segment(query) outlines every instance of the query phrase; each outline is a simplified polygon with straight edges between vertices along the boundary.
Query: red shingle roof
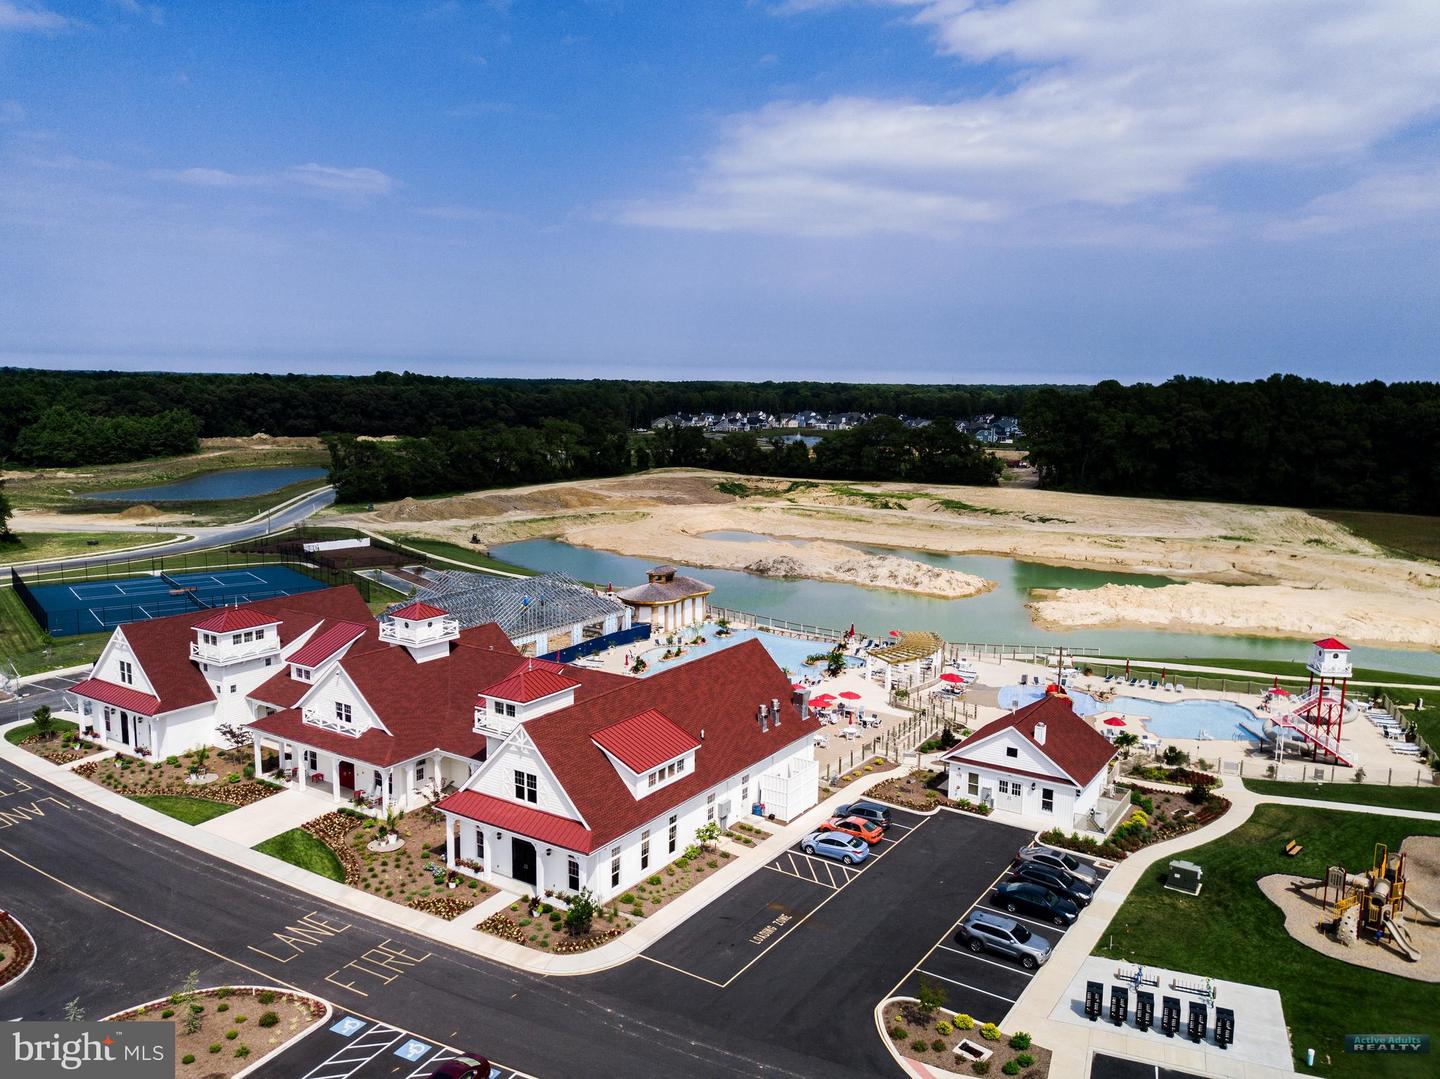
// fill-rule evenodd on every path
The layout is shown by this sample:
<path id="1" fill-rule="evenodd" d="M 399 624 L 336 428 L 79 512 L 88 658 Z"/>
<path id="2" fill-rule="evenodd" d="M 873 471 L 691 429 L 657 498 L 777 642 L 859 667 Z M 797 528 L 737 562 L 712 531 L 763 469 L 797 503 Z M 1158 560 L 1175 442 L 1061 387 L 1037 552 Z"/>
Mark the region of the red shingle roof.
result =
<path id="1" fill-rule="evenodd" d="M 445 799 L 445 808 L 449 811 L 474 819 L 482 819 L 489 825 L 518 833 L 547 844 L 552 844 L 576 852 L 589 852 L 592 848 L 591 832 L 579 822 L 540 810 L 526 804 L 511 802 L 475 791 L 461 791 Z"/>
<path id="2" fill-rule="evenodd" d="M 268 612 L 261 612 L 250 606 L 229 606 L 221 609 L 193 625 L 192 629 L 218 633 L 237 631 L 275 624 L 281 619 Z"/>
<path id="3" fill-rule="evenodd" d="M 194 611 L 163 618 L 128 623 L 117 630 L 128 642 L 148 680 L 160 699 L 160 710 L 165 712 L 215 700 L 209 680 L 188 654 L 197 624 L 215 615 L 215 611 Z M 280 621 L 278 632 L 282 646 L 288 646 L 298 637 L 326 619 L 364 622 L 374 617 L 354 586 L 344 586 L 260 601 L 233 610 L 255 610 L 267 618 L 267 624 Z"/>
<path id="4" fill-rule="evenodd" d="M 529 703 L 578 686 L 580 681 L 565 674 L 563 665 L 541 660 L 529 660 L 520 668 L 500 681 L 480 690 L 478 694 L 518 703 Z"/>
<path id="5" fill-rule="evenodd" d="M 652 708 L 596 732 L 593 740 L 637 774 L 642 774 L 700 746 L 699 741 L 677 726 L 658 710 Z"/>
<path id="6" fill-rule="evenodd" d="M 1349 650 L 1348 646 L 1337 639 L 1332 637 L 1312 642 L 1317 646 L 1329 650 Z"/>
<path id="7" fill-rule="evenodd" d="M 160 710 L 160 698 L 138 691 L 132 688 L 93 678 L 76 684 L 69 691 L 81 696 L 130 711 L 150 716 L 158 714 Z"/>
<path id="8" fill-rule="evenodd" d="M 1007 729 L 1013 729 L 1030 743 L 1038 753 L 1047 758 L 1064 774 L 1082 788 L 1104 768 L 1116 754 L 1116 748 L 1075 712 L 1069 698 L 1061 695 L 1048 695 L 991 723 L 961 742 L 940 759 L 964 761 L 976 745 Z M 1001 763 L 986 763 L 984 767 L 1031 776 L 1036 773 L 1011 768 Z M 1045 724 L 1045 741 L 1043 745 L 1034 738 L 1036 723 Z"/>
<path id="9" fill-rule="evenodd" d="M 421 620 L 449 615 L 447 611 L 422 601 L 416 601 L 404 607 L 388 613 L 388 617 L 396 617 L 411 620 Z"/>
<path id="10" fill-rule="evenodd" d="M 289 657 L 288 662 L 303 667 L 312 667 L 328 659 L 367 631 L 367 626 L 356 622 L 340 621 L 322 625 L 317 632 L 308 642 Z"/>

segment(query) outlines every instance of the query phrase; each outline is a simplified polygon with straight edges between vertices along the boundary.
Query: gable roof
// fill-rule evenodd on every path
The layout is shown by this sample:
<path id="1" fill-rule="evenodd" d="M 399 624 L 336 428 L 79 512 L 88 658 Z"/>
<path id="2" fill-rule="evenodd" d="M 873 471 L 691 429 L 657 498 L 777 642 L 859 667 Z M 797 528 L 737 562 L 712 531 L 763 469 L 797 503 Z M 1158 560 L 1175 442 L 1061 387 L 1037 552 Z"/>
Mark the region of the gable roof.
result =
<path id="1" fill-rule="evenodd" d="M 1078 786 L 1083 787 L 1108 765 L 1117 752 L 1114 746 L 1074 712 L 1070 698 L 1060 694 L 1048 695 L 989 724 L 942 756 L 941 760 L 978 764 L 988 768 L 1031 776 L 1038 774 L 998 763 L 976 761 L 968 756 L 977 745 L 1011 729 L 1025 739 L 1038 754 L 1052 763 Z M 1037 723 L 1045 725 L 1045 743 L 1041 744 L 1033 737 Z"/>
<path id="2" fill-rule="evenodd" d="M 450 612 L 422 601 L 417 601 L 387 613 L 391 616 L 411 620 L 419 620 L 445 616 Z"/>
<path id="3" fill-rule="evenodd" d="M 482 819 L 493 826 L 525 835 L 542 842 L 557 845 L 573 851 L 589 851 L 593 846 L 591 832 L 580 822 L 521 803 L 509 801 L 476 791 L 464 790 L 447 797 L 445 809 L 475 819 Z"/>
<path id="4" fill-rule="evenodd" d="M 700 742 L 675 724 L 657 709 L 651 708 L 629 718 L 604 728 L 594 734 L 593 740 L 633 772 L 642 774 L 700 746 Z"/>
<path id="5" fill-rule="evenodd" d="M 69 691 L 96 701 L 148 716 L 156 715 L 160 708 L 160 699 L 153 695 L 144 693 L 135 689 L 99 679 L 91 678 L 75 684 Z"/>
<path id="6" fill-rule="evenodd" d="M 618 677 L 615 688 L 580 700 L 575 705 L 524 722 L 523 730 L 591 829 L 584 847 L 569 847 L 584 854 L 640 827 L 727 779 L 813 738 L 821 725 L 814 716 L 802 720 L 792 698 L 791 682 L 756 638 L 642 679 Z M 597 734 L 651 709 L 658 711 L 698 746 L 691 772 L 637 799 L 596 739 Z M 499 826 L 482 803 L 462 798 L 462 791 L 438 804 L 443 809 Z M 778 700 L 781 724 L 762 732 L 756 719 L 758 705 Z M 582 668 L 576 675 L 586 682 L 594 672 Z"/>
<path id="7" fill-rule="evenodd" d="M 347 645 L 366 633 L 369 626 L 360 623 L 340 620 L 325 622 L 309 641 L 289 657 L 287 662 L 303 667 L 312 667 L 330 658 Z"/>
<path id="8" fill-rule="evenodd" d="M 215 612 L 197 610 L 163 618 L 129 623 L 115 630 L 129 645 L 159 699 L 157 714 L 212 701 L 215 693 L 198 664 L 189 657 L 189 648 L 198 624 L 214 616 Z M 371 620 L 370 610 L 356 588 L 348 585 L 259 601 L 229 610 L 243 611 L 252 609 L 268 619 L 266 625 L 278 620 L 281 646 L 286 646 L 328 618 L 361 622 Z"/>
<path id="9" fill-rule="evenodd" d="M 249 606 L 227 606 L 215 611 L 207 617 L 193 624 L 192 629 L 221 633 L 255 628 L 274 624 L 281 620 L 271 612 L 262 612 Z"/>
<path id="10" fill-rule="evenodd" d="M 581 682 L 566 674 L 564 665 L 548 661 L 530 659 L 503 679 L 480 690 L 478 694 L 518 703 L 529 703 L 577 687 Z"/>

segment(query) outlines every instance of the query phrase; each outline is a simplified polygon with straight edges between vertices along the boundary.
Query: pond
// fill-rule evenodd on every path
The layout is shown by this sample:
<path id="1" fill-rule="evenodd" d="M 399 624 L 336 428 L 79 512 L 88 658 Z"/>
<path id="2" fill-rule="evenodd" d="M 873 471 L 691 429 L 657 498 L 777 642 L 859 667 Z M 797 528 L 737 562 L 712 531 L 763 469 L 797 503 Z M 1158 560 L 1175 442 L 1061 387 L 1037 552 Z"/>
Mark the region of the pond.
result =
<path id="1" fill-rule="evenodd" d="M 984 595 L 955 600 L 815 580 L 769 578 L 743 572 L 702 567 L 684 570 L 715 586 L 712 602 L 719 606 L 843 630 L 852 624 L 875 637 L 893 628 L 934 630 L 950 641 L 1100 648 L 1106 655 L 1174 659 L 1228 657 L 1304 661 L 1309 656 L 1309 641 L 1154 630 L 1102 630 L 1052 631 L 1035 627 L 1025 606 L 1031 588 L 1091 588 L 1110 583 L 1157 586 L 1172 582 L 1160 576 L 1058 567 L 991 556 L 951 555 L 868 547 L 877 553 L 893 554 L 963 570 L 998 582 L 997 587 Z M 623 588 L 641 582 L 654 561 L 573 546 L 554 539 L 535 539 L 497 546 L 490 551 L 495 557 L 539 571 L 559 570 L 581 580 Z M 1427 675 L 1440 675 L 1440 656 L 1422 651 L 1355 646 L 1351 652 L 1356 665 Z"/>
<path id="2" fill-rule="evenodd" d="M 270 468 L 231 469 L 202 474 L 169 484 L 89 493 L 81 496 L 96 501 L 154 502 L 195 501 L 214 501 L 243 498 L 270 492 L 304 481 L 323 479 L 327 474 L 327 469 L 318 467 L 274 467 Z"/>

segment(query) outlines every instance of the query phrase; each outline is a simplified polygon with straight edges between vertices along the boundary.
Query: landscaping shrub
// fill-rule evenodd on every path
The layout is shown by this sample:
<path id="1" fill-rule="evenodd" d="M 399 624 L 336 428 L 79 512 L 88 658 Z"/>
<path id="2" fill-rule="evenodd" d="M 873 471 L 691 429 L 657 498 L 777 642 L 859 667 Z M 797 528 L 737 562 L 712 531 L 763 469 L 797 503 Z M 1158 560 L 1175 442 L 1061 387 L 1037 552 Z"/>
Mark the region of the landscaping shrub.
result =
<path id="1" fill-rule="evenodd" d="M 274 991 L 264 990 L 259 992 L 256 996 L 257 1001 L 263 1005 L 268 1005 L 274 1003 L 277 998 L 277 994 Z"/>
<path id="2" fill-rule="evenodd" d="M 231 1029 L 224 1034 L 226 1040 L 234 1041 L 237 1038 L 239 1033 L 237 1029 Z"/>
<path id="3" fill-rule="evenodd" d="M 216 1008 L 217 1012 L 221 1012 L 222 1013 L 228 1011 L 230 1007 L 228 1003 L 222 1001 L 221 1003 L 217 1004 Z"/>
<path id="4" fill-rule="evenodd" d="M 1021 1067 L 1016 1060 L 1012 1059 L 1003 1064 L 1001 1071 L 1006 1075 L 1013 1076 L 1020 1074 Z"/>
<path id="5" fill-rule="evenodd" d="M 987 1060 L 972 1062 L 972 1069 L 975 1074 L 980 1075 L 984 1075 L 988 1073 L 991 1061 Z"/>
<path id="6" fill-rule="evenodd" d="M 985 1023 L 980 1028 L 980 1033 L 981 1037 L 987 1040 L 994 1041 L 998 1040 L 1002 1037 L 1002 1033 L 996 1024 L 992 1023 Z"/>
<path id="7" fill-rule="evenodd" d="M 250 1050 L 248 1046 L 241 1044 L 234 1052 L 234 1056 L 239 1059 L 246 1059 L 250 1054 Z"/>
<path id="8" fill-rule="evenodd" d="M 937 1032 L 941 1035 L 949 1035 L 953 1032 L 954 1028 L 952 1024 L 945 1020 L 940 1020 L 936 1026 Z"/>
<path id="9" fill-rule="evenodd" d="M 917 1052 L 924 1052 L 928 1047 L 928 1043 L 922 1038 L 916 1037 L 911 1043 L 911 1048 Z"/>
<path id="10" fill-rule="evenodd" d="M 1021 1050 L 1029 1049 L 1032 1043 L 1031 1035 L 1028 1032 L 1020 1031 L 1012 1035 L 1008 1043 L 1012 1049 Z"/>
<path id="11" fill-rule="evenodd" d="M 1014 1059 L 1021 1069 L 1025 1069 L 1033 1066 L 1035 1059 L 1033 1055 L 1027 1052 L 1023 1052 L 1016 1055 Z"/>
<path id="12" fill-rule="evenodd" d="M 939 1038 L 935 1038 L 930 1044 L 930 1048 L 937 1053 L 943 1053 L 946 1047 L 945 1042 Z"/>
<path id="13" fill-rule="evenodd" d="M 954 1029 L 964 1031 L 973 1029 L 975 1023 L 973 1018 L 967 1014 L 962 1013 L 955 1016 L 953 1023 Z"/>
<path id="14" fill-rule="evenodd" d="M 208 1047 L 208 1051 L 212 1054 L 217 1054 L 221 1052 L 223 1047 L 221 1043 L 213 1043 Z"/>
<path id="15" fill-rule="evenodd" d="M 635 895 L 631 892 L 627 891 L 620 896 L 618 901 L 621 906 L 629 906 L 634 904 L 636 899 Z"/>
<path id="16" fill-rule="evenodd" d="M 182 1058 L 182 1064 L 189 1065 L 194 1063 L 196 1059 L 194 1054 L 185 1054 Z"/>
<path id="17" fill-rule="evenodd" d="M 266 1028 L 273 1027 L 279 1023 L 279 1016 L 274 1010 L 264 1012 L 257 1022 L 259 1027 Z"/>
<path id="18" fill-rule="evenodd" d="M 910 1036 L 906 1028 L 897 1025 L 891 1028 L 889 1033 L 892 1039 L 898 1041 L 903 1041 Z"/>
<path id="19" fill-rule="evenodd" d="M 161 1014 L 163 1019 L 169 1019 L 175 1014 L 174 1009 L 168 1008 L 163 1010 Z"/>

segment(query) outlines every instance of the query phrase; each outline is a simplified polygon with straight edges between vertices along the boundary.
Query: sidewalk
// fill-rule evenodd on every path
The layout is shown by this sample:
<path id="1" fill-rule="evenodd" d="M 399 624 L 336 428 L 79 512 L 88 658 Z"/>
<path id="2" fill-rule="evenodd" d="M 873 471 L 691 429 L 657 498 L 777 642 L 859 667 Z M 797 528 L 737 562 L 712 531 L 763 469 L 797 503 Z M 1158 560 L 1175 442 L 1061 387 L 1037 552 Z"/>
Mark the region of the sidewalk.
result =
<path id="1" fill-rule="evenodd" d="M 493 961 L 538 974 L 583 976 L 627 963 L 715 899 L 817 827 L 835 805 L 850 801 L 891 775 L 887 771 L 849 785 L 752 848 L 735 845 L 729 863 L 617 939 L 586 952 L 570 955 L 550 955 L 478 931 L 473 927 L 494 910 L 519 897 L 506 891 L 488 899 L 453 922 L 394 904 L 249 849 L 249 845 L 204 828 L 189 825 L 144 806 L 0 739 L 0 758 L 54 785 L 75 800 L 85 802 L 202 852 L 332 904 Z M 216 819 L 216 824 L 245 811 L 239 810 Z"/>
<path id="2" fill-rule="evenodd" d="M 210 834 L 246 847 L 253 847 L 267 839 L 300 826 L 331 808 L 330 799 L 321 797 L 312 791 L 299 788 L 291 788 L 194 826 Z"/>

